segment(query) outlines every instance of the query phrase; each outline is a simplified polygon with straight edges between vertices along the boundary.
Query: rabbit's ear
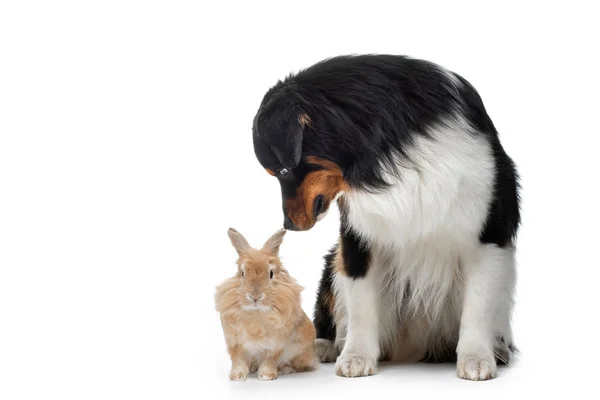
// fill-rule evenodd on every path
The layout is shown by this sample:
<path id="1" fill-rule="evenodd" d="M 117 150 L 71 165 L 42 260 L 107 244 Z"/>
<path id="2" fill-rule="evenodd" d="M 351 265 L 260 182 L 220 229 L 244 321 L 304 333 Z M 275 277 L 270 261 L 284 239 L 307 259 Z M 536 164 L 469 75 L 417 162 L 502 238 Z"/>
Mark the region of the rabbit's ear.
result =
<path id="1" fill-rule="evenodd" d="M 282 243 L 284 235 L 287 231 L 284 229 L 280 229 L 268 239 L 262 247 L 262 251 L 266 252 L 274 256 L 278 256 L 279 248 Z"/>
<path id="2" fill-rule="evenodd" d="M 237 252 L 240 256 L 251 248 L 244 236 L 236 230 L 232 228 L 229 228 L 228 235 L 234 248 L 235 248 Z"/>

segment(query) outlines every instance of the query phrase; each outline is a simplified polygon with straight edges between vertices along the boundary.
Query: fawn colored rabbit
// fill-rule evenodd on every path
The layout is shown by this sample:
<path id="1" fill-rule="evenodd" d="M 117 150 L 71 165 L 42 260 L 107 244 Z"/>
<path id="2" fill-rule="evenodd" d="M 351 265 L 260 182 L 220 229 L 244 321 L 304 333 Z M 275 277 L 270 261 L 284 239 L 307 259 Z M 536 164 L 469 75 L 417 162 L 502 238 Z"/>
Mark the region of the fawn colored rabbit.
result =
<path id="1" fill-rule="evenodd" d="M 302 309 L 300 295 L 303 288 L 289 274 L 278 257 L 279 249 L 286 231 L 280 230 L 270 237 L 260 250 L 251 247 L 241 233 L 229 228 L 228 235 L 239 256 L 237 261 L 238 269 L 236 274 L 218 286 L 215 298 L 232 364 L 230 375 L 230 380 L 246 380 L 248 373 L 258 372 L 258 380 L 274 380 L 278 374 L 306 371 L 315 368 L 316 362 L 313 347 L 315 336 L 314 326 Z"/>

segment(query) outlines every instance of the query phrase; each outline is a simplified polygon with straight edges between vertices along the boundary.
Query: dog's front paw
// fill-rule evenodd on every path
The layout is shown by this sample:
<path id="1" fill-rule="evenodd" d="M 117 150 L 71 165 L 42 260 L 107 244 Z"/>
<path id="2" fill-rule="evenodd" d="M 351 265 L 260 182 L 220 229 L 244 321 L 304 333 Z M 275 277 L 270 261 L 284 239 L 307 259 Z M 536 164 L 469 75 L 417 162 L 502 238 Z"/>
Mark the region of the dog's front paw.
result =
<path id="1" fill-rule="evenodd" d="M 495 359 L 493 354 L 482 354 L 474 353 L 460 354 L 459 352 L 457 363 L 457 376 L 462 379 L 477 381 L 489 380 L 495 377 L 497 373 L 497 368 Z"/>
<path id="2" fill-rule="evenodd" d="M 351 353 L 347 354 L 341 354 L 337 359 L 335 367 L 337 375 L 345 377 L 359 377 L 373 375 L 377 373 L 377 363 L 375 358 L 355 353 Z"/>
<path id="3" fill-rule="evenodd" d="M 337 352 L 334 344 L 332 341 L 325 339 L 316 339 L 314 342 L 314 348 L 315 354 L 317 358 L 320 362 L 325 363 L 334 362 L 337 356 Z"/>
<path id="4" fill-rule="evenodd" d="M 230 377 L 230 380 L 235 381 L 244 381 L 247 379 L 248 371 L 249 373 L 247 366 L 246 368 L 238 366 L 231 369 L 229 377 Z"/>

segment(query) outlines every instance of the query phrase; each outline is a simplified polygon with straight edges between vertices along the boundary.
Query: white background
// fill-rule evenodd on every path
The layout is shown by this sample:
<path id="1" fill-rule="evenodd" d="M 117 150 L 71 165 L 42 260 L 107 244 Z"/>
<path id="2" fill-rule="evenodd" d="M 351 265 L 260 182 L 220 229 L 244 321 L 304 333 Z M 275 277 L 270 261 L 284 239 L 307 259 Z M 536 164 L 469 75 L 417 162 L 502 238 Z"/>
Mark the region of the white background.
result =
<path id="1" fill-rule="evenodd" d="M 0 6 L 0 399 L 141 399 L 284 398 L 376 397 L 379 393 L 396 398 L 462 397 L 511 398 L 555 394 L 579 399 L 597 395 L 599 276 L 598 122 L 598 14 L 589 3 L 518 2 L 426 3 L 420 1 L 379 3 L 255 2 L 118 1 L 3 1 Z M 515 324 L 516 340 L 523 354 L 513 368 L 501 369 L 497 380 L 481 383 L 457 380 L 453 366 L 412 365 L 383 367 L 378 376 L 358 379 L 336 378 L 330 363 L 316 372 L 285 377 L 273 382 L 228 382 L 229 361 L 213 299 L 215 285 L 234 273 L 235 254 L 225 233 L 233 225 L 257 247 L 283 223 L 278 183 L 263 171 L 254 156 L 251 139 L 251 121 L 266 90 L 283 76 L 329 56 L 349 53 L 397 53 L 431 60 L 463 75 L 477 87 L 507 149 L 518 165 L 523 183 L 523 224 L 519 239 L 519 280 Z M 324 252 L 336 241 L 338 222 L 335 209 L 310 232 L 288 233 L 281 250 L 286 267 L 304 285 L 303 308 L 311 315 Z"/>

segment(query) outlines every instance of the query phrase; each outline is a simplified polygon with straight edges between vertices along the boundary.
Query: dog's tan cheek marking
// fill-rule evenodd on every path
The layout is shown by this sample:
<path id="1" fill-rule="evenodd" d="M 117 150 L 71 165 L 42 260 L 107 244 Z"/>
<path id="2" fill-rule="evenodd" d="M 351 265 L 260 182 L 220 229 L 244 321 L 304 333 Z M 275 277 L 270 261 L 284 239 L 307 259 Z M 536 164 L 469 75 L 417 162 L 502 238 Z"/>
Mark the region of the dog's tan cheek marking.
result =
<path id="1" fill-rule="evenodd" d="M 304 208 L 303 206 L 299 206 L 299 204 L 303 204 L 304 202 L 302 194 L 300 194 L 295 197 L 297 198 L 289 199 L 285 199 L 286 209 L 289 217 L 292 221 L 297 227 L 302 228 L 307 227 L 309 222 L 305 213 L 301 212 Z"/>
<path id="2" fill-rule="evenodd" d="M 312 221 L 314 199 L 319 195 L 324 195 L 326 206 L 329 206 L 337 194 L 342 191 L 348 191 L 350 186 L 344 178 L 341 169 L 336 163 L 313 156 L 309 156 L 306 160 L 312 164 L 318 165 L 325 169 L 312 172 L 308 174 L 301 186 L 301 191 L 305 200 L 304 206 L 307 214 Z"/>
<path id="3" fill-rule="evenodd" d="M 274 171 L 270 169 L 265 169 L 268 174 L 272 176 L 275 176 L 276 175 Z"/>
<path id="4" fill-rule="evenodd" d="M 305 229 L 313 225 L 312 216 L 312 209 L 311 205 L 312 199 L 309 197 L 311 193 L 307 190 L 307 186 L 310 185 L 310 176 L 314 173 L 309 173 L 297 191 L 297 194 L 295 198 L 286 200 L 286 208 L 288 211 L 288 215 L 294 224 L 301 229 Z"/>
<path id="5" fill-rule="evenodd" d="M 313 205 L 315 198 L 319 195 L 323 195 L 325 199 L 326 204 L 329 204 L 338 191 L 339 183 L 337 177 L 327 170 L 319 170 L 321 171 L 310 172 L 307 176 L 301 187 L 305 201 L 304 205 L 306 213 L 312 221 L 313 211 Z"/>
<path id="6" fill-rule="evenodd" d="M 333 162 L 316 157 L 310 156 L 306 158 L 309 163 L 321 166 L 323 169 L 308 173 L 297 190 L 297 194 L 295 198 L 285 200 L 288 215 L 294 224 L 301 229 L 305 229 L 311 227 L 315 222 L 313 219 L 313 205 L 315 198 L 319 195 L 324 195 L 326 206 L 329 206 L 331 202 L 340 191 L 347 191 L 350 187 L 343 177 L 342 171 L 338 165 Z"/>

